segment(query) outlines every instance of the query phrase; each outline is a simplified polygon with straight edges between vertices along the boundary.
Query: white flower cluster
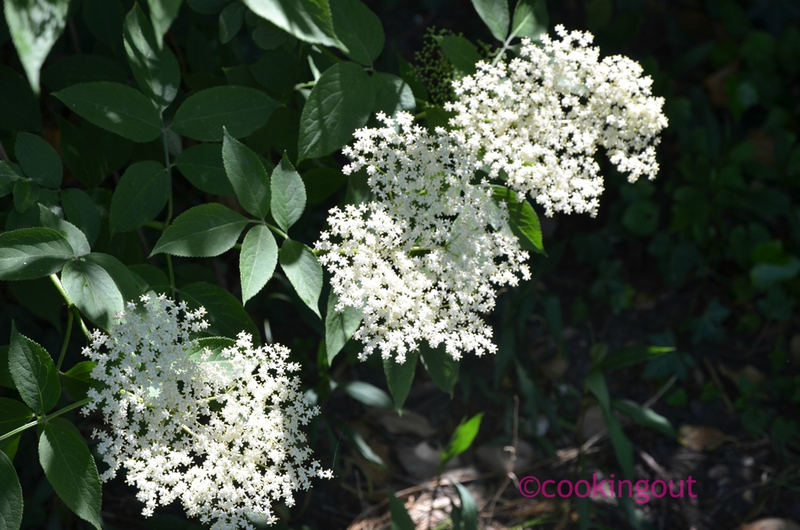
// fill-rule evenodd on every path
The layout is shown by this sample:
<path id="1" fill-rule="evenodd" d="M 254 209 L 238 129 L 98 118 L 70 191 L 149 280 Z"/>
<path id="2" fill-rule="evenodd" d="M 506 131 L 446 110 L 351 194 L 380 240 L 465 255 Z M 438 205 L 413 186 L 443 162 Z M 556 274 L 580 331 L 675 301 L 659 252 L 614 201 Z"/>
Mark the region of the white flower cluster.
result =
<path id="1" fill-rule="evenodd" d="M 465 148 L 460 135 L 439 129 L 433 133 L 413 124 L 412 115 L 400 112 L 395 120 L 379 114 L 384 127 L 357 130 L 355 144 L 343 151 L 353 160 L 344 170 L 347 175 L 365 167 L 376 200 L 365 204 L 332 209 L 329 217 L 330 231 L 322 234 L 315 247 L 324 253 L 319 258 L 332 274 L 331 287 L 339 298 L 338 311 L 349 305 L 363 312 L 363 323 L 355 336 L 364 343 L 363 360 L 378 347 L 384 359 L 393 357 L 400 363 L 425 340 L 432 348 L 444 344 L 448 353 L 458 360 L 466 350 L 480 355 L 497 350 L 491 339 L 492 332 L 479 315 L 494 308 L 497 286 L 518 284 L 518 275 L 528 279 L 527 253 L 520 250 L 515 235 L 494 229 L 505 226 L 508 213 L 492 199 L 492 189 L 486 182 L 475 185 L 471 183 L 479 164 L 475 155 Z"/>
<path id="2" fill-rule="evenodd" d="M 557 26 L 558 41 L 543 35 L 541 47 L 524 39 L 519 56 L 506 64 L 501 62 L 494 66 L 480 62 L 477 73 L 454 82 L 457 100 L 445 106 L 456 113 L 450 124 L 463 133 L 470 148 L 479 153 L 492 179 L 506 173 L 508 186 L 520 192 L 520 199 L 526 194 L 544 207 L 547 217 L 555 211 L 597 214 L 598 196 L 603 192 L 603 181 L 594 157 L 598 146 L 604 147 L 610 160 L 621 172 L 627 172 L 631 183 L 644 174 L 653 179 L 658 170 L 655 153 L 659 132 L 667 126 L 667 120 L 662 113 L 663 98 L 651 97 L 651 78 L 642 76 L 642 66 L 626 57 L 612 56 L 599 61 L 599 49 L 589 46 L 593 38 L 588 32 L 566 32 L 563 26 Z"/>
<path id="3" fill-rule="evenodd" d="M 104 481 L 114 477 L 121 467 L 126 470 L 127 482 L 138 487 L 137 498 L 145 504 L 143 515 L 150 516 L 157 505 L 167 505 L 179 498 L 189 516 L 198 516 L 203 523 L 213 523 L 211 529 L 253 528 L 247 517 L 253 515 L 275 522 L 270 502 L 282 500 L 290 506 L 294 503 L 293 492 L 310 487 L 311 477 L 331 477 L 331 472 L 310 459 L 311 451 L 300 428 L 319 412 L 301 394 L 298 377 L 292 375 L 300 365 L 288 362 L 289 349 L 277 344 L 254 348 L 249 335 L 242 333 L 234 345 L 217 354 L 201 349 L 189 334 L 206 328 L 204 308 L 191 313 L 183 302 L 178 304 L 162 295 L 155 300 L 143 295 L 141 307 L 130 301 L 108 336 L 96 330 L 83 354 L 98 363 L 91 373 L 104 389 L 88 391 L 91 401 L 82 411 L 87 414 L 99 408 L 109 430 L 93 432 L 104 461 L 111 467 L 100 476 Z"/>
<path id="4" fill-rule="evenodd" d="M 364 321 L 355 336 L 364 343 L 363 360 L 378 347 L 384 359 L 393 357 L 400 363 L 425 340 L 433 348 L 443 343 L 455 360 L 468 350 L 479 355 L 497 350 L 491 340 L 492 331 L 480 317 L 494 307 L 497 286 L 515 285 L 520 277 L 528 279 L 527 255 L 507 228 L 508 215 L 504 205 L 493 202 L 490 181 L 502 180 L 524 200 L 527 195 L 543 206 L 546 214 L 588 212 L 595 216 L 603 184 L 594 156 L 601 145 L 619 170 L 628 173 L 631 183 L 644 174 L 652 179 L 659 168 L 654 155 L 660 131 L 668 124 L 661 111 L 664 99 L 651 97 L 651 80 L 633 60 L 618 56 L 599 59 L 599 49 L 588 47 L 593 37 L 587 33 L 567 33 L 561 25 L 555 29 L 561 40 L 542 39 L 542 47 L 524 40 L 518 57 L 507 64 L 479 64 L 477 73 L 454 82 L 456 101 L 445 106 L 456 115 L 450 120 L 451 132 L 440 128 L 431 133 L 416 125 L 408 113 L 399 113 L 395 120 L 379 114 L 383 127 L 358 129 L 355 143 L 342 151 L 353 161 L 344 168 L 345 175 L 365 168 L 375 200 L 366 204 L 332 209 L 328 220 L 331 227 L 316 244 L 322 262 L 332 274 L 332 288 L 339 300 L 337 312 L 348 306 L 362 310 Z M 488 171 L 488 179 L 475 182 L 480 169 Z"/>

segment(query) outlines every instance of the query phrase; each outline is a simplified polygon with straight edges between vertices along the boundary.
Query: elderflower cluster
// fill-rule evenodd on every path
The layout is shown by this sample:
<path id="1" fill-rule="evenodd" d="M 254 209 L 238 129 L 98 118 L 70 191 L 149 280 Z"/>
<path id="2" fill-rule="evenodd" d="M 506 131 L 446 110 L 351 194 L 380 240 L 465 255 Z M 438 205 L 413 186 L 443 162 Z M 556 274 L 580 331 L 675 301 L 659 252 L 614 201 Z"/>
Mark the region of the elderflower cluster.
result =
<path id="1" fill-rule="evenodd" d="M 375 199 L 368 203 L 331 209 L 328 221 L 332 228 L 321 235 L 315 247 L 322 253 L 320 260 L 332 274 L 331 285 L 339 300 L 336 310 L 341 311 L 348 306 L 361 309 L 364 322 L 354 336 L 364 344 L 362 360 L 378 348 L 384 359 L 393 358 L 400 363 L 425 340 L 433 349 L 442 344 L 453 358 L 460 359 L 463 352 L 472 351 L 479 355 L 497 350 L 491 339 L 492 331 L 479 315 L 493 310 L 497 286 L 518 284 L 518 276 L 528 279 L 527 253 L 519 249 L 515 235 L 496 229 L 506 225 L 507 213 L 503 204 L 492 200 L 492 188 L 485 182 L 475 185 L 471 182 L 479 165 L 475 155 L 463 147 L 463 137 L 439 128 L 433 133 L 413 124 L 412 115 L 400 112 L 395 120 L 379 114 L 384 127 L 356 130 L 356 142 L 343 151 L 353 162 L 344 168 L 346 174 L 365 168 Z"/>
<path id="2" fill-rule="evenodd" d="M 655 153 L 659 132 L 667 126 L 667 120 L 662 113 L 663 98 L 651 97 L 652 79 L 642 75 L 641 65 L 625 57 L 613 56 L 599 60 L 599 48 L 589 46 L 593 38 L 591 34 L 576 31 L 569 33 L 560 25 L 555 29 L 561 40 L 553 40 L 544 35 L 540 46 L 524 40 L 518 57 L 506 64 L 500 61 L 496 66 L 478 62 L 478 72 L 454 82 L 456 101 L 445 106 L 456 113 L 450 125 L 462 131 L 470 148 L 481 155 L 492 179 L 506 173 L 508 186 L 520 192 L 520 199 L 526 194 L 544 207 L 547 217 L 555 211 L 596 214 L 604 183 L 594 156 L 599 145 L 605 148 L 609 159 L 620 171 L 628 173 L 630 183 L 644 175 L 652 179 L 658 171 Z"/>
<path id="3" fill-rule="evenodd" d="M 331 472 L 312 459 L 301 428 L 319 411 L 306 401 L 296 378 L 292 373 L 299 370 L 299 364 L 288 362 L 289 350 L 281 345 L 254 347 L 250 336 L 242 332 L 235 343 L 214 354 L 191 339 L 191 333 L 206 329 L 205 310 L 189 311 L 184 302 L 178 304 L 162 295 L 155 299 L 142 295 L 140 306 L 130 301 L 108 335 L 95 331 L 83 353 L 97 363 L 91 376 L 102 384 L 102 390 L 89 390 L 90 403 L 82 410 L 85 414 L 100 409 L 108 429 L 92 433 L 99 441 L 98 450 L 109 467 L 100 477 L 105 481 L 115 476 L 120 467 L 125 469 L 128 483 L 138 488 L 137 498 L 145 504 L 143 515 L 152 515 L 155 507 L 180 500 L 189 516 L 195 516 L 215 530 L 252 527 L 247 516 L 262 517 L 271 523 L 277 520 L 270 509 L 272 501 L 282 501 L 291 506 L 294 502 L 293 491 L 309 489 L 311 477 L 331 477 Z"/>

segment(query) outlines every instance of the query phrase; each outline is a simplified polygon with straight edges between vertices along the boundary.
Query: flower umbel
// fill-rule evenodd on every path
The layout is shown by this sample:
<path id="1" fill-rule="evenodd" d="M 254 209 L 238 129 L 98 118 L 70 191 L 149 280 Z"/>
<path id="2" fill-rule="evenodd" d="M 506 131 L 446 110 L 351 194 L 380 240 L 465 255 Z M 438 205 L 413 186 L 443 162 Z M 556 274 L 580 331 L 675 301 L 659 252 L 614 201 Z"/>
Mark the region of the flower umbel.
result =
<path id="1" fill-rule="evenodd" d="M 312 457 L 300 428 L 319 412 L 300 392 L 299 379 L 291 374 L 299 370 L 299 364 L 287 362 L 289 350 L 281 345 L 253 346 L 251 337 L 243 332 L 235 343 L 217 353 L 201 349 L 189 334 L 207 327 L 203 308 L 193 312 L 162 295 L 155 300 L 143 295 L 141 307 L 130 301 L 108 336 L 96 330 L 83 354 L 98 363 L 91 375 L 105 387 L 100 391 L 90 390 L 91 403 L 84 408 L 84 413 L 101 410 L 108 429 L 92 433 L 99 442 L 98 450 L 110 468 L 100 477 L 105 481 L 115 476 L 120 467 L 125 469 L 127 482 L 138 487 L 137 499 L 145 503 L 144 516 L 152 515 L 154 508 L 180 499 L 189 516 L 195 516 L 215 530 L 252 527 L 247 516 L 252 514 L 274 523 L 271 501 L 282 501 L 291 506 L 294 502 L 293 491 L 309 489 L 311 477 L 331 477 Z"/>
<path id="2" fill-rule="evenodd" d="M 322 234 L 315 247 L 325 253 L 319 258 L 332 274 L 331 287 L 339 297 L 339 310 L 349 305 L 363 311 L 363 324 L 354 336 L 364 343 L 363 360 L 377 347 L 385 359 L 394 357 L 399 364 L 424 341 L 436 349 L 442 343 L 450 355 L 458 360 L 466 350 L 480 355 L 497 350 L 491 339 L 492 331 L 479 315 L 493 310 L 497 286 L 518 284 L 518 275 L 528 279 L 527 253 L 519 249 L 515 235 L 493 228 L 505 226 L 508 213 L 492 199 L 492 189 L 486 182 L 472 183 L 479 161 L 464 146 L 459 135 L 439 129 L 433 133 L 413 124 L 410 114 L 399 113 L 395 120 L 379 114 L 385 127 L 357 130 L 355 144 L 343 150 L 353 162 L 344 168 L 347 174 L 365 167 L 376 200 L 369 203 L 332 209 L 329 217 L 330 231 Z"/>
<path id="3" fill-rule="evenodd" d="M 605 148 L 610 161 L 633 182 L 643 175 L 654 178 L 658 170 L 655 153 L 659 133 L 667 126 L 667 120 L 661 111 L 664 99 L 651 96 L 652 80 L 646 76 L 638 63 L 622 56 L 612 56 L 599 60 L 599 48 L 589 46 L 593 38 L 589 33 L 566 31 L 563 26 L 556 26 L 560 41 L 542 36 L 542 47 L 523 39 L 520 56 L 506 64 L 501 62 L 494 66 L 480 62 L 477 73 L 455 82 L 456 101 L 444 107 L 457 113 L 451 121 L 452 126 L 462 131 L 470 148 L 480 153 L 493 179 L 505 172 L 508 186 L 520 192 L 520 198 L 526 194 L 544 207 L 547 217 L 555 211 L 596 214 L 604 184 L 594 157 L 599 145 Z"/>

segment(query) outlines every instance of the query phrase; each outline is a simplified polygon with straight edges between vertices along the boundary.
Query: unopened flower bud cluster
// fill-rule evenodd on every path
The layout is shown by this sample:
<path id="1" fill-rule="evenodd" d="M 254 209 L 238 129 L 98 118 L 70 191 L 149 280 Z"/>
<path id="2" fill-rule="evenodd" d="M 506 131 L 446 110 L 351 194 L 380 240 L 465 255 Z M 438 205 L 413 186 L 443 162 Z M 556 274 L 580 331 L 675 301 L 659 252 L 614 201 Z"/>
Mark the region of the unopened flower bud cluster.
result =
<path id="1" fill-rule="evenodd" d="M 362 360 L 379 348 L 384 359 L 393 358 L 400 363 L 423 342 L 434 348 L 442 344 L 455 360 L 470 350 L 478 355 L 497 350 L 491 340 L 492 330 L 480 316 L 494 308 L 497 288 L 529 278 L 526 254 L 509 228 L 506 206 L 493 200 L 491 182 L 500 182 L 518 193 L 520 201 L 529 196 L 550 216 L 555 212 L 596 214 L 604 184 L 594 157 L 602 146 L 612 163 L 633 182 L 643 175 L 653 178 L 658 170 L 654 149 L 667 122 L 661 111 L 663 99 L 651 96 L 651 81 L 637 63 L 620 55 L 599 60 L 599 49 L 590 47 L 592 35 L 580 32 L 567 33 L 562 26 L 556 28 L 560 41 L 543 36 L 541 46 L 524 39 L 518 57 L 506 64 L 477 63 L 477 73 L 454 82 L 456 100 L 444 107 L 454 113 L 449 131 L 438 127 L 433 133 L 413 124 L 411 115 L 401 112 L 393 119 L 380 114 L 381 127 L 359 129 L 353 144 L 342 151 L 352 160 L 344 174 L 365 169 L 374 199 L 369 203 L 330 210 L 329 228 L 315 245 L 332 277 L 332 289 L 338 297 L 337 312 L 353 306 L 363 312 L 363 323 L 354 336 L 364 344 Z M 477 178 L 485 170 L 488 177 Z"/>
<path id="2" fill-rule="evenodd" d="M 99 440 L 98 450 L 109 467 L 101 476 L 104 481 L 114 477 L 120 468 L 125 468 L 127 482 L 138 488 L 137 498 L 146 505 L 142 513 L 149 517 L 157 506 L 180 500 L 189 516 L 198 517 L 214 529 L 252 528 L 247 515 L 275 521 L 270 504 L 277 500 L 292 506 L 295 491 L 309 489 L 311 477 L 331 477 L 312 457 L 300 428 L 319 412 L 301 394 L 298 378 L 291 374 L 299 370 L 299 364 L 288 362 L 289 350 L 281 345 L 254 347 L 250 336 L 242 332 L 235 344 L 217 353 L 201 349 L 189 336 L 207 327 L 203 317 L 205 310 L 189 311 L 184 303 L 177 304 L 163 295 L 155 299 L 143 295 L 141 308 L 131 301 L 108 335 L 95 331 L 83 353 L 97 363 L 91 376 L 102 384 L 103 390 L 89 390 L 90 401 L 83 413 L 101 410 L 108 430 L 96 430 L 92 436 Z"/>
<path id="3" fill-rule="evenodd" d="M 599 147 L 604 148 L 610 161 L 633 182 L 641 176 L 654 177 L 658 170 L 655 153 L 659 133 L 668 125 L 662 110 L 664 99 L 651 96 L 652 80 L 644 75 L 639 63 L 622 56 L 612 56 L 599 60 L 599 48 L 589 46 L 594 37 L 589 33 L 566 31 L 563 26 L 556 26 L 560 41 L 543 36 L 541 46 L 524 40 L 518 57 L 506 64 L 501 62 L 494 66 L 480 62 L 477 73 L 454 82 L 457 100 L 445 106 L 456 113 L 450 124 L 462 131 L 471 149 L 480 152 L 492 179 L 505 173 L 508 186 L 542 205 L 548 217 L 555 212 L 596 214 L 604 184 L 594 157 Z"/>

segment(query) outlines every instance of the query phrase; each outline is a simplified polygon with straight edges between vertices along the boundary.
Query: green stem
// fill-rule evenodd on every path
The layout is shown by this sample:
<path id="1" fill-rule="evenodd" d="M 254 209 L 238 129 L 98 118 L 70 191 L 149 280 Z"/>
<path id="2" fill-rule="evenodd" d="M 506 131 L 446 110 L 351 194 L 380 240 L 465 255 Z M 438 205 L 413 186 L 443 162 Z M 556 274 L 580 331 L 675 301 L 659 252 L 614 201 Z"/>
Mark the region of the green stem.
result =
<path id="1" fill-rule="evenodd" d="M 0 442 L 10 438 L 38 424 L 40 420 L 38 419 L 26 424 L 0 436 Z"/>
<path id="2" fill-rule="evenodd" d="M 341 63 L 342 59 L 338 57 L 325 47 L 320 45 L 317 46 L 317 47 L 323 55 L 324 55 L 335 63 Z"/>
<path id="3" fill-rule="evenodd" d="M 67 304 L 69 312 L 74 312 L 74 315 L 78 320 L 81 326 L 82 331 L 87 338 L 91 335 L 77 308 L 65 291 L 57 275 L 54 273 L 49 276 L 52 282 Z"/>
<path id="4" fill-rule="evenodd" d="M 40 419 L 41 422 L 57 417 L 65 413 L 78 408 L 85 406 L 91 402 L 91 398 L 87 397 L 82 400 L 78 401 L 67 406 L 49 415 L 43 415 Z"/>
<path id="5" fill-rule="evenodd" d="M 83 333 L 86 338 L 90 338 L 91 334 L 81 316 L 77 307 L 73 305 L 72 309 L 77 317 Z"/>
<path id="6" fill-rule="evenodd" d="M 158 230 L 163 231 L 166 229 L 166 225 L 164 223 L 156 221 L 148 221 L 144 226 Z"/>
<path id="7" fill-rule="evenodd" d="M 74 316 L 73 312 L 70 309 L 68 312 L 68 318 L 66 328 L 66 334 L 62 346 L 56 367 L 57 371 L 60 371 L 65 355 L 71 335 L 71 333 Z"/>
<path id="8" fill-rule="evenodd" d="M 290 239 L 288 235 L 279 228 L 269 223 L 264 222 L 266 223 L 264 224 L 272 231 L 278 235 L 285 239 Z"/>
<path id="9" fill-rule="evenodd" d="M 54 285 L 66 302 L 69 307 L 71 307 L 74 305 L 73 303 L 65 291 L 57 275 L 54 273 L 49 276 Z"/>
<path id="10" fill-rule="evenodd" d="M 166 230 L 170 225 L 173 214 L 173 194 L 171 174 L 171 168 L 167 135 L 168 127 L 165 126 L 162 115 L 162 142 L 165 160 L 165 165 L 170 184 L 168 197 L 167 214 L 162 230 Z M 172 297 L 175 298 L 176 290 L 174 272 L 170 254 L 166 254 L 166 258 Z"/>
<path id="11" fill-rule="evenodd" d="M 90 403 L 91 398 L 87 398 L 69 405 L 49 415 L 42 415 L 35 420 L 31 421 L 26 424 L 0 436 L 0 442 L 13 437 L 22 432 L 30 428 L 39 424 L 46 423 L 48 419 L 52 419 L 77 408 L 81 407 Z"/>
<path id="12" fill-rule="evenodd" d="M 175 296 L 176 289 L 175 284 L 175 278 L 171 255 L 165 253 L 166 259 L 169 279 L 170 285 L 172 291 L 173 299 Z"/>

